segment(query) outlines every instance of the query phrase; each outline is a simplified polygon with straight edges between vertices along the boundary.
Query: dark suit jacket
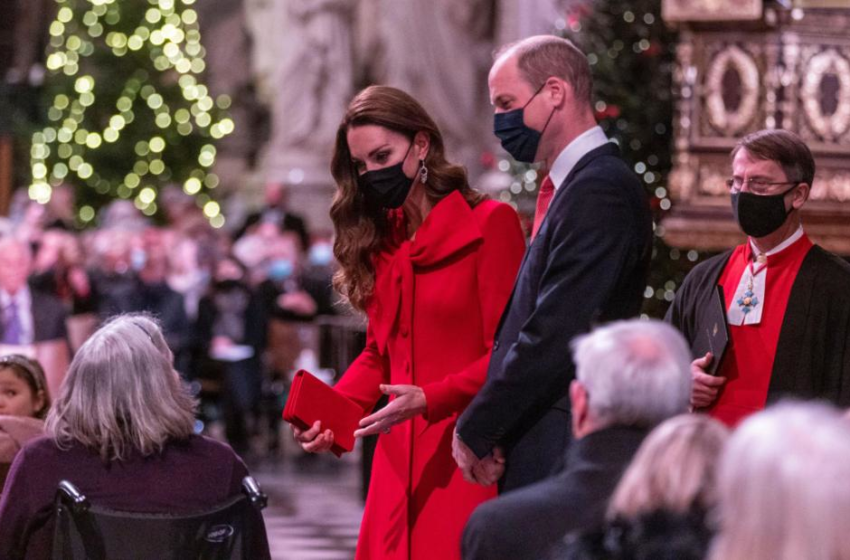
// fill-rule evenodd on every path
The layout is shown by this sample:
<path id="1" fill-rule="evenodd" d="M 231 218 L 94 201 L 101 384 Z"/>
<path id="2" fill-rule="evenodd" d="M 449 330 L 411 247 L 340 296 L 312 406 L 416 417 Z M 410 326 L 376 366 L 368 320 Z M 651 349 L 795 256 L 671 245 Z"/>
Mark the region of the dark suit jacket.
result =
<path id="1" fill-rule="evenodd" d="M 504 494 L 498 498 L 484 503 L 474 511 L 467 524 L 463 535 L 462 548 L 463 560 L 540 560 L 568 532 L 593 528 L 602 524 L 609 499 L 647 432 L 643 429 L 628 427 L 610 427 L 590 434 L 572 444 L 567 454 L 565 469 L 557 475 L 524 488 Z"/>
<path id="2" fill-rule="evenodd" d="M 32 321 L 34 338 L 34 343 L 58 340 L 67 340 L 67 332 L 66 325 L 67 311 L 62 301 L 54 295 L 37 290 L 30 287 Z M 0 321 L 0 339 L 4 328 L 3 321 Z"/>
<path id="3" fill-rule="evenodd" d="M 651 251 L 651 217 L 645 192 L 637 178 L 620 157 L 616 145 L 609 143 L 588 153 L 577 164 L 556 193 L 539 232 L 529 248 L 494 343 L 486 383 L 458 421 L 458 435 L 480 457 L 486 456 L 496 444 L 507 448 L 507 470 L 500 484 L 503 491 L 527 485 L 548 476 L 561 460 L 570 438 L 569 403 L 566 394 L 574 373 L 569 344 L 575 336 L 589 331 L 593 324 L 635 316 L 640 310 Z"/>

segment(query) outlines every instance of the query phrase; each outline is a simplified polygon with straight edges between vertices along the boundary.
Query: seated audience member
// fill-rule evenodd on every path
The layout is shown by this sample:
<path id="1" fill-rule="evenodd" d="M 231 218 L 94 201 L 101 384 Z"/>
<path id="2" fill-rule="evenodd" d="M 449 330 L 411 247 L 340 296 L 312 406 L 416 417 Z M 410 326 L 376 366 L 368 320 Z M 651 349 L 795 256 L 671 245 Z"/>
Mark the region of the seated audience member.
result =
<path id="1" fill-rule="evenodd" d="M 568 449 L 563 470 L 554 476 L 480 505 L 471 516 L 464 533 L 462 546 L 464 560 L 537 559 L 545 556 L 561 537 L 568 532 L 596 527 L 603 522 L 608 501 L 621 476 L 649 430 L 663 420 L 686 411 L 691 389 L 689 351 L 680 333 L 660 322 L 631 320 L 615 323 L 578 338 L 572 343 L 577 378 L 570 384 L 573 442 Z M 477 472 L 476 477 L 481 479 L 484 473 Z"/>
<path id="2" fill-rule="evenodd" d="M 149 513 L 191 513 L 211 508 L 240 493 L 242 480 L 248 473 L 244 464 L 228 446 L 193 433 L 195 403 L 172 366 L 172 355 L 156 322 L 142 315 L 120 316 L 99 329 L 79 350 L 72 363 L 66 380 L 46 420 L 46 437 L 31 441 L 19 452 L 11 468 L 0 506 L 0 559 L 50 559 L 53 533 L 52 509 L 57 486 L 63 478 L 72 482 L 95 504 L 115 510 Z M 256 542 L 257 558 L 270 558 L 265 533 L 262 529 Z"/>
<path id="3" fill-rule="evenodd" d="M 288 207 L 288 190 L 285 184 L 273 181 L 265 183 L 264 193 L 266 206 L 260 211 L 250 214 L 243 225 L 233 238 L 237 239 L 248 233 L 252 233 L 257 226 L 266 223 L 273 224 L 285 232 L 292 232 L 296 235 L 300 250 L 305 251 L 309 245 L 309 236 L 307 227 L 303 218 L 299 215 L 290 211 Z"/>
<path id="4" fill-rule="evenodd" d="M 704 415 L 681 415 L 662 423 L 647 437 L 620 481 L 609 505 L 606 526 L 585 534 L 568 536 L 552 555 L 553 559 L 576 560 L 625 560 L 629 558 L 668 558 L 680 560 L 701 560 L 705 555 L 712 536 L 705 522 L 706 513 L 716 505 L 716 470 L 722 450 L 729 433 L 723 424 Z"/>
<path id="5" fill-rule="evenodd" d="M 266 315 L 260 307 L 259 301 L 246 281 L 247 273 L 238 261 L 226 256 L 215 265 L 214 280 L 207 293 L 199 302 L 196 332 L 200 363 L 204 371 L 221 374 L 223 383 L 222 397 L 227 440 L 237 453 L 244 455 L 249 449 L 249 432 L 245 421 L 257 412 L 262 384 L 262 353 L 265 346 L 266 328 Z"/>
<path id="6" fill-rule="evenodd" d="M 287 321 L 308 321 L 319 315 L 332 313 L 332 288 L 330 284 L 319 281 L 304 274 L 303 254 L 299 249 L 299 239 L 291 232 L 286 232 L 269 242 L 266 252 L 267 279 L 258 286 L 258 296 L 263 303 L 263 307 L 275 318 Z"/>
<path id="7" fill-rule="evenodd" d="M 0 357 L 0 493 L 9 467 L 18 451 L 25 442 L 42 434 L 43 430 L 43 421 L 51 404 L 46 385 L 46 378 L 43 370 L 38 362 L 21 355 L 8 355 Z"/>
<path id="8" fill-rule="evenodd" d="M 0 242 L 0 324 L 0 343 L 5 353 L 21 353 L 35 356 L 44 367 L 49 391 L 55 395 L 67 370 L 70 352 L 68 346 L 66 324 L 67 313 L 61 301 L 56 296 L 31 288 L 27 281 L 32 269 L 32 254 L 29 245 L 12 238 L 2 238 Z"/>
<path id="9" fill-rule="evenodd" d="M 850 560 L 850 533 L 846 527 L 850 514 L 850 444 L 850 426 L 837 410 L 824 404 L 781 403 L 746 420 L 733 434 L 721 458 L 718 476 L 718 508 L 719 532 L 711 548 L 709 560 Z"/>
<path id="10" fill-rule="evenodd" d="M 156 228 L 148 228 L 143 235 L 142 262 L 138 272 L 139 284 L 140 306 L 133 311 L 149 313 L 157 317 L 168 346 L 175 355 L 181 358 L 189 342 L 190 326 L 185 307 L 184 297 L 169 286 L 167 280 L 169 272 L 169 256 L 168 231 Z"/>

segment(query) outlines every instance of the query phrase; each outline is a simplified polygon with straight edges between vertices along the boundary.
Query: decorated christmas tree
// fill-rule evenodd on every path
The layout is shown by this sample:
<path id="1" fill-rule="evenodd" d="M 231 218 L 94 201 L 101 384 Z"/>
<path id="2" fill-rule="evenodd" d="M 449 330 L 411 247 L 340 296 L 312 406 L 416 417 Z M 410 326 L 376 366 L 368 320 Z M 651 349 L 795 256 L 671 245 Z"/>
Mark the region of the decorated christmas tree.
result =
<path id="1" fill-rule="evenodd" d="M 202 81 L 205 65 L 197 12 L 190 7 L 196 0 L 56 0 L 60 7 L 50 29 L 45 88 L 49 107 L 47 114 L 49 124 L 33 135 L 31 153 L 32 182 L 28 190 L 31 198 L 43 203 L 49 200 L 53 187 L 65 182 L 76 187 L 80 224 L 90 224 L 101 206 L 116 198 L 129 199 L 146 215 L 155 216 L 161 212 L 156 200 L 162 186 L 176 183 L 195 199 L 215 228 L 225 224 L 218 204 L 211 195 L 219 180 L 211 170 L 216 158 L 215 141 L 234 131 L 234 122 L 225 113 L 231 102 L 227 96 L 214 97 Z"/>

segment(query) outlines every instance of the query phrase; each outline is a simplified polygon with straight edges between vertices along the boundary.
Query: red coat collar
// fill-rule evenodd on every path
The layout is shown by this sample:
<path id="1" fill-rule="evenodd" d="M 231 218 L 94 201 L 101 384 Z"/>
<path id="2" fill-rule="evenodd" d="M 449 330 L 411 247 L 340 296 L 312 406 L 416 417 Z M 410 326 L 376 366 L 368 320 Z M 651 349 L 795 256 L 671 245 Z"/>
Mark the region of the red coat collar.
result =
<path id="1" fill-rule="evenodd" d="M 383 351 L 397 319 L 403 293 L 412 294 L 414 267 L 427 267 L 436 265 L 455 255 L 483 238 L 472 209 L 460 192 L 456 191 L 448 195 L 435 205 L 417 231 L 413 240 L 404 239 L 403 235 L 406 224 L 400 212 L 390 216 L 392 228 L 387 249 L 383 250 L 376 258 L 376 278 L 375 293 L 368 314 L 379 348 Z"/>

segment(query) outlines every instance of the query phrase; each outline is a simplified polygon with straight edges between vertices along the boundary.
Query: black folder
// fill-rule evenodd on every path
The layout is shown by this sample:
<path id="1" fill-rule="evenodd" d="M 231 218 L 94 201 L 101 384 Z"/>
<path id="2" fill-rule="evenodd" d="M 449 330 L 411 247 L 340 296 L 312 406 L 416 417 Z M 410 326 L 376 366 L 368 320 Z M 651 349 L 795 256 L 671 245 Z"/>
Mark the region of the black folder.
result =
<path id="1" fill-rule="evenodd" d="M 706 369 L 707 373 L 713 375 L 717 374 L 730 341 L 724 295 L 722 286 L 717 285 L 711 298 L 708 307 L 700 316 L 700 320 L 692 348 L 692 353 L 695 359 L 704 357 L 707 352 L 712 352 L 713 360 Z"/>

